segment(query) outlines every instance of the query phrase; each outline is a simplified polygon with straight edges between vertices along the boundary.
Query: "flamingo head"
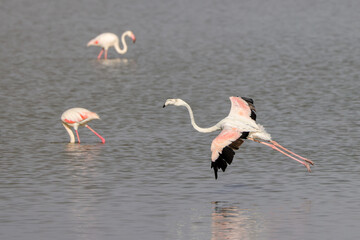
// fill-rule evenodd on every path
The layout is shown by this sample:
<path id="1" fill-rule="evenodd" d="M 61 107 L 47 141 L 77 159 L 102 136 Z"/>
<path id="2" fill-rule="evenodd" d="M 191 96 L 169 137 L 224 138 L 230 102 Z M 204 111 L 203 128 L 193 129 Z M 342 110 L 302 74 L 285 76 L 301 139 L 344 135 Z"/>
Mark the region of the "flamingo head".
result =
<path id="1" fill-rule="evenodd" d="M 163 104 L 163 108 L 169 105 L 181 106 L 185 106 L 187 104 L 181 99 L 167 99 L 164 105 Z"/>
<path id="2" fill-rule="evenodd" d="M 124 34 L 132 39 L 132 40 L 134 44 L 136 42 L 136 38 L 133 32 L 131 31 L 126 31 Z"/>
<path id="3" fill-rule="evenodd" d="M 100 41 L 96 38 L 91 40 L 87 43 L 87 47 L 92 46 L 98 46 L 100 42 L 98 42 Z"/>

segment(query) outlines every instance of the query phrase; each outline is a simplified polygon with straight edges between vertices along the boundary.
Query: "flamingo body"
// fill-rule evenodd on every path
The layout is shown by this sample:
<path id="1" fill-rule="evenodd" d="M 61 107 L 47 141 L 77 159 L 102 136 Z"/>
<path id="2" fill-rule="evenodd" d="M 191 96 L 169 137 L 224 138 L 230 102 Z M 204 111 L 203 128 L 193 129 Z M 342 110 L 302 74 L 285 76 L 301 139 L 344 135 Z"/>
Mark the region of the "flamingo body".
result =
<path id="1" fill-rule="evenodd" d="M 81 126 L 85 126 L 101 139 L 102 143 L 105 143 L 105 139 L 91 128 L 87 125 L 88 122 L 95 119 L 100 119 L 100 117 L 94 112 L 92 112 L 84 108 L 72 108 L 67 110 L 62 114 L 61 119 L 63 125 L 67 131 L 70 137 L 70 143 L 74 143 L 75 142 L 75 138 L 73 133 L 69 127 L 73 127 L 76 132 L 77 137 L 79 142 L 80 144 L 80 140 L 78 132 L 78 127 Z"/>
<path id="2" fill-rule="evenodd" d="M 98 46 L 102 48 L 98 56 L 98 59 L 101 59 L 103 52 L 105 52 L 104 57 L 104 59 L 107 59 L 107 54 L 108 50 L 110 47 L 114 47 L 116 51 L 120 54 L 124 54 L 126 53 L 128 48 L 125 39 L 126 36 L 130 37 L 135 44 L 136 38 L 132 31 L 127 31 L 122 34 L 121 38 L 122 46 L 123 44 L 123 49 L 120 48 L 119 43 L 119 39 L 117 35 L 113 33 L 103 33 L 99 35 L 93 39 L 88 42 L 87 46 Z"/>
<path id="3" fill-rule="evenodd" d="M 217 179 L 218 168 L 224 171 L 232 162 L 236 150 L 238 150 L 245 140 L 250 140 L 261 143 L 270 147 L 297 161 L 305 166 L 311 172 L 309 164 L 314 164 L 311 160 L 302 157 L 294 153 L 272 140 L 270 134 L 265 131 L 264 127 L 256 122 L 256 112 L 253 100 L 251 98 L 241 97 L 230 97 L 231 107 L 229 115 L 225 118 L 213 126 L 208 128 L 201 128 L 195 123 L 193 113 L 191 107 L 184 101 L 180 99 L 167 99 L 164 105 L 164 107 L 168 105 L 184 106 L 188 109 L 193 127 L 200 132 L 212 132 L 217 130 L 221 130 L 220 134 L 212 141 L 211 148 L 211 166 L 214 170 L 215 178 Z"/>

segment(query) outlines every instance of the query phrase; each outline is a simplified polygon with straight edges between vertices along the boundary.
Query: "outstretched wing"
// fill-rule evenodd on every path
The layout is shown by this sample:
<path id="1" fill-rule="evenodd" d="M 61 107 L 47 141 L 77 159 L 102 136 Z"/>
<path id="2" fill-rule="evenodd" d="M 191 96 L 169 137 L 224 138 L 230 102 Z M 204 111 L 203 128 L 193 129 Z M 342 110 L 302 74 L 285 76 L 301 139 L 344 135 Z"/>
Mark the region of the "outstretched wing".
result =
<path id="1" fill-rule="evenodd" d="M 220 168 L 223 172 L 232 162 L 233 158 L 235 154 L 234 150 L 238 150 L 241 145 L 248 136 L 251 129 L 256 120 L 256 112 L 253 100 L 251 98 L 241 97 L 234 97 L 230 97 L 231 105 L 231 109 L 229 115 L 230 119 L 235 119 L 235 121 L 243 122 L 245 120 L 246 123 L 244 128 L 239 128 L 238 122 L 236 127 L 225 127 L 222 131 L 213 141 L 211 147 L 212 155 L 212 159 L 211 168 L 215 169 L 214 170 L 216 180 L 217 178 L 217 172 Z"/>
<path id="2" fill-rule="evenodd" d="M 236 117 L 238 116 L 250 118 L 255 121 L 256 121 L 256 112 L 253 100 L 251 98 L 241 97 L 230 97 L 231 105 L 231 109 L 229 115 L 229 116 Z"/>
<path id="3" fill-rule="evenodd" d="M 241 145 L 244 141 L 244 139 L 248 136 L 249 132 L 241 132 L 234 128 L 224 128 L 220 133 L 213 141 L 211 147 L 212 154 L 212 158 L 211 168 L 214 168 L 215 179 L 217 179 L 217 172 L 219 168 L 224 172 L 227 167 L 227 165 L 232 163 L 233 158 L 235 154 L 234 150 L 238 150 Z"/>

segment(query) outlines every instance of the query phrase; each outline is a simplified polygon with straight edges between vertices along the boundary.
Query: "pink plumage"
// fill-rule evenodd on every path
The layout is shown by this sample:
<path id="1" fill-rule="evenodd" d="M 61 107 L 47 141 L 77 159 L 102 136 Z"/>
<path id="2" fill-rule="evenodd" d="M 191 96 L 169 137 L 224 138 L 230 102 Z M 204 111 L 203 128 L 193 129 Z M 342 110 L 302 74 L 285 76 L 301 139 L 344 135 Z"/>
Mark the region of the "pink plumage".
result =
<path id="1" fill-rule="evenodd" d="M 79 144 L 80 142 L 80 138 L 78 132 L 78 127 L 81 126 L 85 126 L 101 139 L 102 143 L 105 143 L 105 139 L 99 134 L 87 125 L 88 122 L 95 119 L 100 119 L 100 117 L 94 112 L 92 112 L 84 108 L 72 108 L 67 110 L 62 114 L 61 119 L 63 125 L 68 133 L 70 137 L 70 143 L 75 143 L 75 138 L 73 133 L 69 127 L 73 127 L 76 133 L 78 141 Z"/>
<path id="2" fill-rule="evenodd" d="M 136 40 L 135 34 L 131 31 L 127 31 L 123 33 L 121 37 L 121 41 L 123 48 L 121 49 L 119 45 L 119 38 L 113 33 L 103 33 L 99 35 L 93 39 L 88 42 L 87 46 L 96 46 L 101 47 L 102 50 L 100 52 L 97 58 L 97 59 L 101 59 L 102 54 L 105 52 L 104 57 L 104 59 L 107 59 L 108 50 L 110 47 L 114 47 L 116 51 L 120 54 L 124 54 L 126 53 L 128 48 L 125 39 L 126 36 L 130 37 L 132 40 L 134 44 Z"/>
<path id="3" fill-rule="evenodd" d="M 270 134 L 265 131 L 264 127 L 256 122 L 256 112 L 253 100 L 251 98 L 241 97 L 235 97 L 230 97 L 231 107 L 229 115 L 212 127 L 206 128 L 201 128 L 195 123 L 193 113 L 191 107 L 184 101 L 180 99 L 167 99 L 164 105 L 164 107 L 168 105 L 184 106 L 188 109 L 192 125 L 197 131 L 206 133 L 207 132 L 212 132 L 217 130 L 221 130 L 220 134 L 214 139 L 211 145 L 211 149 L 212 153 L 211 158 L 211 166 L 214 170 L 215 177 L 217 180 L 217 173 L 220 168 L 223 171 L 231 164 L 235 153 L 234 151 L 239 149 L 239 148 L 245 140 L 250 140 L 261 143 L 274 149 L 302 164 L 306 167 L 309 172 L 311 171 L 309 164 L 314 164 L 311 160 L 300 156 L 291 151 L 272 140 Z"/>

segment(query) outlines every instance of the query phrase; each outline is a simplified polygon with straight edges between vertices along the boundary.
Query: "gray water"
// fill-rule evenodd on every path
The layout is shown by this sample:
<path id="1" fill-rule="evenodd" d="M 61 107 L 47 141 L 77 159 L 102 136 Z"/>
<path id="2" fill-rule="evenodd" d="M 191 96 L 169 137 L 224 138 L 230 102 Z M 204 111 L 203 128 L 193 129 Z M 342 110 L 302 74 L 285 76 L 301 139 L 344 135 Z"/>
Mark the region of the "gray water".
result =
<path id="1" fill-rule="evenodd" d="M 87 0 L 73 1 L 17 0 L 0 3 L 0 94 L 1 157 L 0 162 L 0 239 L 280 239 L 357 239 L 360 235 L 360 151 L 359 124 L 360 31 L 360 2 L 355 0 L 331 0 L 209 1 L 205 0 L 161 1 L 101 1 Z M 182 98 L 192 106 L 198 125 L 205 127 L 212 126 L 228 114 L 230 107 L 229 96 L 248 96 L 254 99 L 259 123 L 279 142 L 315 162 L 310 174 L 302 165 L 261 144 L 247 142 L 237 151 L 232 165 L 215 180 L 210 165 L 210 144 L 218 132 L 206 134 L 196 132 L 190 124 L 187 109 L 170 106 L 163 110 L 162 105 L 167 98 Z M 86 128 L 79 128 L 82 144 L 67 144 L 69 138 L 60 121 L 61 112 L 73 107 L 83 107 L 98 113 L 102 119 L 89 123 L 107 140 L 105 145 Z M 128 39 L 129 51 L 121 57 L 111 48 L 108 60 L 97 61 L 98 47 L 87 48 L 86 43 L 100 33 L 109 31 L 119 35 L 128 28 L 135 33 L 138 41 L 134 44 Z"/>

